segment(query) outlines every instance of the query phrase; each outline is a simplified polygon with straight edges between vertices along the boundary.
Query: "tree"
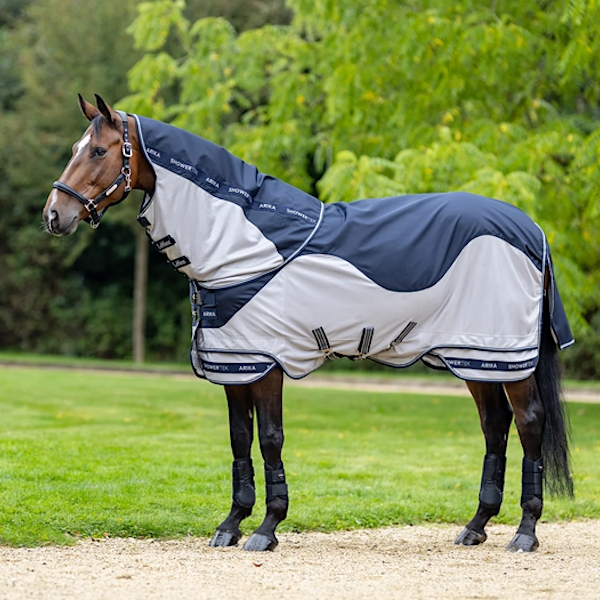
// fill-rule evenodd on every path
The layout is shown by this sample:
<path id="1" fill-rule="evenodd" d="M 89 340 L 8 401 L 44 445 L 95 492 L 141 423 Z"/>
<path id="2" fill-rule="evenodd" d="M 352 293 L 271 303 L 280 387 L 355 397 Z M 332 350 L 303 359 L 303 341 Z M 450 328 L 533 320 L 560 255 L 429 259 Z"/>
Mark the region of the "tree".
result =
<path id="1" fill-rule="evenodd" d="M 76 104 L 76 92 L 90 93 L 99 90 L 115 98 L 126 93 L 126 72 L 138 57 L 124 31 L 133 16 L 135 0 L 97 4 L 89 2 L 66 3 L 59 0 L 33 0 L 22 14 L 14 13 L 15 19 L 3 29 L 3 60 L 12 76 L 9 94 L 2 88 L 0 111 L 0 138 L 9 142 L 0 145 L 0 211 L 0 254 L 3 264 L 0 274 L 0 338 L 3 346 L 80 354 L 87 343 L 99 354 L 119 354 L 130 343 L 126 338 L 128 323 L 124 329 L 110 314 L 106 304 L 118 297 L 116 284 L 90 289 L 90 282 L 96 275 L 95 267 L 78 260 L 89 251 L 90 232 L 83 230 L 73 239 L 52 239 L 40 227 L 42 206 L 52 184 L 68 160 L 72 143 L 80 136 L 85 123 Z M 100 243 L 112 234 L 109 226 L 93 241 Z"/>
<path id="2" fill-rule="evenodd" d="M 133 18 L 137 0 L 117 0 L 64 2 L 60 0 L 1 0 L 0 9 L 0 161 L 0 347 L 67 354 L 127 358 L 133 352 L 139 361 L 145 352 L 153 358 L 184 359 L 189 349 L 189 310 L 186 299 L 187 284 L 182 276 L 172 271 L 156 253 L 148 253 L 148 241 L 135 220 L 138 201 L 134 195 L 118 209 L 109 211 L 100 229 L 92 233 L 84 224 L 73 238 L 52 239 L 39 227 L 44 199 L 69 158 L 71 146 L 87 125 L 76 104 L 77 91 L 89 97 L 97 91 L 112 103 L 127 93 L 126 72 L 141 55 L 134 50 L 132 38 L 124 31 Z M 259 24 L 267 18 L 282 22 L 289 18 L 281 0 L 192 0 L 185 11 L 190 19 L 226 11 L 242 28 Z M 147 261 L 153 264 L 146 302 Z M 165 42 L 177 52 L 177 40 L 171 39 Z M 149 307 L 145 324 L 146 303 Z"/>
<path id="3" fill-rule="evenodd" d="M 600 248 L 598 242 L 600 174 L 600 110 L 598 4 L 587 0 L 572 0 L 564 5 L 513 0 L 485 5 L 469 0 L 461 3 L 433 0 L 421 6 L 384 0 L 290 0 L 296 15 L 289 26 L 266 26 L 238 34 L 224 19 L 186 20 L 183 1 L 159 0 L 142 4 L 131 30 L 144 55 L 129 73 L 132 94 L 125 100 L 130 109 L 170 122 L 218 142 L 268 172 L 329 201 L 402 193 L 462 189 L 497 197 L 521 206 L 545 228 L 552 246 L 560 288 L 576 331 L 585 330 L 587 318 L 600 306 L 598 290 Z M 175 36 L 179 41 L 176 53 L 165 44 Z"/>

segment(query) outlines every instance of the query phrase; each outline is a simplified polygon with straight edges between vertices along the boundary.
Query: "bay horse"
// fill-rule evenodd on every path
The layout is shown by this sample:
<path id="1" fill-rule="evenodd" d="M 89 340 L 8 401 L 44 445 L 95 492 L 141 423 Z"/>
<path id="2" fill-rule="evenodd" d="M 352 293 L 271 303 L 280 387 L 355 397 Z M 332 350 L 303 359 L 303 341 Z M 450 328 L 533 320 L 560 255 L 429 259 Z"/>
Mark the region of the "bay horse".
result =
<path id="1" fill-rule="evenodd" d="M 250 455 L 256 413 L 266 486 L 266 517 L 243 547 L 251 551 L 273 550 L 278 543 L 274 530 L 288 513 L 288 490 L 283 463 L 282 385 L 284 372 L 293 377 L 303 377 L 329 359 L 345 356 L 355 359 L 369 358 L 401 368 L 421 359 L 430 367 L 445 368 L 464 380 L 477 406 L 486 445 L 477 512 L 454 542 L 468 546 L 484 543 L 486 523 L 499 513 L 503 497 L 508 433 L 514 416 L 523 450 L 521 507 L 522 520 L 507 550 L 532 552 L 539 547 L 535 526 L 542 513 L 544 482 L 553 493 L 572 495 L 567 426 L 561 396 L 557 350 L 574 342 L 555 283 L 545 235 L 525 214 L 507 203 L 463 193 L 430 194 L 325 205 L 312 196 L 256 170 L 217 145 L 169 125 L 112 109 L 98 95 L 96 107 L 79 96 L 80 109 L 91 124 L 73 147 L 72 158 L 49 195 L 42 214 L 47 232 L 59 236 L 73 234 L 82 219 L 97 227 L 107 208 L 123 200 L 132 188 L 146 192 L 138 219 L 155 247 L 166 255 L 170 264 L 188 277 L 194 318 L 191 359 L 197 375 L 225 386 L 229 414 L 233 489 L 232 509 L 211 538 L 211 546 L 236 546 L 241 537 L 240 522 L 251 514 L 256 498 L 253 466 Z"/>

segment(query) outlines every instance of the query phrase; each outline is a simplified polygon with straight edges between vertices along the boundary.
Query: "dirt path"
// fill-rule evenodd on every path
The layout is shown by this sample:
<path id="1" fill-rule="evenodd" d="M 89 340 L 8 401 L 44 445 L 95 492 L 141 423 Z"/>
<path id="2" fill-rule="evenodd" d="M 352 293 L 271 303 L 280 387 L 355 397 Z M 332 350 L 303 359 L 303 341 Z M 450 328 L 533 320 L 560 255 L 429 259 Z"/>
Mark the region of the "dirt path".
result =
<path id="1" fill-rule="evenodd" d="M 407 377 L 397 378 L 383 378 L 375 376 L 367 376 L 363 377 L 336 375 L 323 376 L 316 374 L 300 380 L 292 380 L 286 377 L 286 385 L 314 388 L 333 388 L 354 391 L 360 390 L 378 392 L 422 394 L 437 394 L 451 396 L 460 396 L 471 397 L 464 382 L 458 379 L 411 378 Z M 575 402 L 600 403 L 600 390 L 591 387 L 573 388 L 567 387 L 564 391 L 565 400 Z"/>
<path id="2" fill-rule="evenodd" d="M 456 378 L 408 377 L 382 377 L 375 374 L 358 375 L 326 374 L 315 373 L 298 381 L 285 377 L 285 385 L 313 388 L 331 388 L 355 391 L 363 391 L 389 393 L 433 394 L 470 397 L 464 382 Z M 168 376 L 180 379 L 197 381 L 197 377 L 188 370 L 159 370 L 141 367 L 135 367 L 115 369 L 46 363 L 27 363 L 14 360 L 4 360 L 0 358 L 0 368 L 5 367 L 16 369 L 44 368 L 43 369 L 100 373 L 108 372 L 112 374 L 137 376 L 141 373 Z M 577 402 L 600 403 L 600 388 L 590 387 L 567 387 L 564 391 L 564 396 L 567 401 Z"/>
<path id="3" fill-rule="evenodd" d="M 9 600 L 78 598 L 84 600 L 223 598 L 230 599 L 380 598 L 441 599 L 526 599 L 595 600 L 600 597 L 600 520 L 582 523 L 539 524 L 541 547 L 535 554 L 509 553 L 503 549 L 514 533 L 514 527 L 494 526 L 489 528 L 489 540 L 478 548 L 456 547 L 451 543 L 459 527 L 408 527 L 336 533 L 281 534 L 279 547 L 273 554 L 245 553 L 240 548 L 208 549 L 206 538 L 166 541 L 119 539 L 80 542 L 74 547 L 46 547 L 31 549 L 0 547 L 0 598 Z"/>

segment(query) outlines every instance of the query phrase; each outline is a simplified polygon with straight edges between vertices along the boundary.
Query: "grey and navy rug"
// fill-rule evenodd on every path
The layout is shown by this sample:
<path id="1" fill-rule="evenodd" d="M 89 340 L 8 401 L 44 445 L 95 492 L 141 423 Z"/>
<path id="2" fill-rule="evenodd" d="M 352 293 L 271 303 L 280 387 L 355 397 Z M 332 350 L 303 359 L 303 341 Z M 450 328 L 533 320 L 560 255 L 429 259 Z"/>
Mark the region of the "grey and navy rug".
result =
<path id="1" fill-rule="evenodd" d="M 403 196 L 324 205 L 317 199 L 277 179 L 264 174 L 213 143 L 166 124 L 135 115 L 142 146 L 156 174 L 156 190 L 145 198 L 138 219 L 159 251 L 165 253 L 171 265 L 190 279 L 193 317 L 191 360 L 197 375 L 219 384 L 248 383 L 262 378 L 278 363 L 291 378 L 301 378 L 319 367 L 325 360 L 346 356 L 355 359 L 369 358 L 394 367 L 406 367 L 420 359 L 432 366 L 446 368 L 462 379 L 505 382 L 523 379 L 534 371 L 538 359 L 546 268 L 551 275 L 549 299 L 553 336 L 561 349 L 574 342 L 555 282 L 545 233 L 527 216 L 511 204 L 462 192 Z"/>

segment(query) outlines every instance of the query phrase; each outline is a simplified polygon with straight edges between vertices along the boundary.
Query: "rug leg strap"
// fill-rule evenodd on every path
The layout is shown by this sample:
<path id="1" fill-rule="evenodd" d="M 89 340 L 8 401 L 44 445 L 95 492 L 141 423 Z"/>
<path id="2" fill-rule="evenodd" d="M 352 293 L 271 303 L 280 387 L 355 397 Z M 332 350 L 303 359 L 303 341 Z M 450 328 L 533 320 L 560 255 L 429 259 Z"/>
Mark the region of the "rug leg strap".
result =
<path id="1" fill-rule="evenodd" d="M 275 469 L 266 463 L 264 464 L 266 489 L 266 504 L 270 503 L 274 498 L 279 497 L 288 498 L 288 487 L 286 481 L 284 467 L 282 461 Z"/>
<path id="2" fill-rule="evenodd" d="M 484 459 L 479 497 L 479 501 L 485 508 L 494 509 L 499 508 L 502 502 L 505 477 L 506 457 L 493 454 L 486 454 Z"/>
<path id="3" fill-rule="evenodd" d="M 246 508 L 250 508 L 254 506 L 256 499 L 254 479 L 254 471 L 251 458 L 238 459 L 233 461 L 232 471 L 233 489 L 233 501 L 240 506 Z"/>
<path id="4" fill-rule="evenodd" d="M 521 505 L 537 496 L 541 500 L 543 497 L 543 465 L 542 458 L 532 461 L 524 457 L 522 465 L 522 486 Z"/>

